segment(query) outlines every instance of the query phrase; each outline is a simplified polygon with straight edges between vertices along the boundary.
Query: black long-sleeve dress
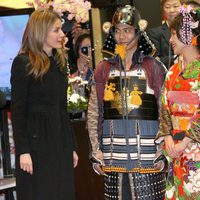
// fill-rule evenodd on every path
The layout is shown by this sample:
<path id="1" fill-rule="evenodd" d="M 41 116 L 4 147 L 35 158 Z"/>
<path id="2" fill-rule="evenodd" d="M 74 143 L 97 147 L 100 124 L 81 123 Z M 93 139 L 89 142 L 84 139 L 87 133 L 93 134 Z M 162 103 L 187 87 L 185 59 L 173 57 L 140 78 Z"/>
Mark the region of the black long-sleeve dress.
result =
<path id="1" fill-rule="evenodd" d="M 4 107 L 6 103 L 6 98 L 2 91 L 0 89 L 0 109 Z"/>
<path id="2" fill-rule="evenodd" d="M 30 61 L 26 55 L 18 55 L 14 60 L 11 72 L 11 108 L 13 129 L 16 151 L 16 170 L 17 198 L 20 200 L 74 200 L 74 185 L 73 162 L 73 151 L 75 148 L 73 136 L 73 131 L 70 124 L 66 108 L 67 106 L 67 80 L 65 75 L 59 69 L 53 57 L 49 57 L 51 63 L 49 71 L 43 76 L 42 80 L 35 80 L 31 75 L 27 75 L 28 71 L 27 63 Z M 19 167 L 19 155 L 24 153 L 30 153 L 33 161 L 33 176 L 23 171 Z"/>

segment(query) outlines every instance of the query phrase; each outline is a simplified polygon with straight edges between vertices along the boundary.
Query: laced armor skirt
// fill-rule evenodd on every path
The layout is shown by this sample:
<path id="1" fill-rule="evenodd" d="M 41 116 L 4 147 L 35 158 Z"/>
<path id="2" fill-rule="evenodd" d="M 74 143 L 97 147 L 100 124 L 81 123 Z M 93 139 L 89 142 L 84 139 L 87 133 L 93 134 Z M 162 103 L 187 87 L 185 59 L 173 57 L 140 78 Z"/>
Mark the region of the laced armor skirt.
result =
<path id="1" fill-rule="evenodd" d="M 136 172 L 130 173 L 108 172 L 106 172 L 107 176 L 105 176 L 105 182 L 104 180 L 105 188 L 105 200 L 164 200 L 165 196 L 166 180 L 166 174 L 165 172 L 153 173 L 142 173 Z"/>

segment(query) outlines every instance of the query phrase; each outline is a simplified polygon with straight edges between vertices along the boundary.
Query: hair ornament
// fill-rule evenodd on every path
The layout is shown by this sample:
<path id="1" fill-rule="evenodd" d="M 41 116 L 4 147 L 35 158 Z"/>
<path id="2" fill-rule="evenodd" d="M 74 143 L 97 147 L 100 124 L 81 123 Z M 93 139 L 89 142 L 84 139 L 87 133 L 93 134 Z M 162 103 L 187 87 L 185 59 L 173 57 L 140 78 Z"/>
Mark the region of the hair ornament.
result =
<path id="1" fill-rule="evenodd" d="M 197 46 L 198 42 L 197 44 L 197 37 L 199 36 L 195 36 L 192 41 L 192 46 Z"/>
<path id="2" fill-rule="evenodd" d="M 198 35 L 194 37 L 192 41 L 192 45 L 195 46 L 199 46 L 200 44 L 200 35 Z"/>
<path id="3" fill-rule="evenodd" d="M 192 42 L 192 17 L 190 13 L 192 11 L 192 7 L 189 5 L 184 5 L 186 4 L 182 5 L 179 11 L 183 16 L 183 25 L 181 31 L 182 42 L 187 45 L 190 45 Z"/>

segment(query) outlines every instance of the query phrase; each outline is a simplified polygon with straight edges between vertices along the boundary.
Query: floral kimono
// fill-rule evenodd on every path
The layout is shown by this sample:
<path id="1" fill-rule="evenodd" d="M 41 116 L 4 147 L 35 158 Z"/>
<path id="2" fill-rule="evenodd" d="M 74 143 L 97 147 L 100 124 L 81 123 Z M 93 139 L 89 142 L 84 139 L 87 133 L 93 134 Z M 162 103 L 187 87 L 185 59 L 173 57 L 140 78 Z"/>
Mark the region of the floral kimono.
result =
<path id="1" fill-rule="evenodd" d="M 160 114 L 160 122 L 159 131 L 156 140 L 156 142 L 161 144 L 164 154 L 168 161 L 168 174 L 166 194 L 166 200 L 200 200 L 200 113 L 199 109 L 200 95 L 200 60 L 199 58 L 187 65 L 183 70 L 181 63 L 175 64 L 169 71 L 166 77 L 165 84 L 162 91 Z M 165 135 L 172 135 L 173 138 L 176 144 L 185 137 L 191 138 L 192 140 L 179 158 L 170 158 L 167 154 L 163 140 Z"/>

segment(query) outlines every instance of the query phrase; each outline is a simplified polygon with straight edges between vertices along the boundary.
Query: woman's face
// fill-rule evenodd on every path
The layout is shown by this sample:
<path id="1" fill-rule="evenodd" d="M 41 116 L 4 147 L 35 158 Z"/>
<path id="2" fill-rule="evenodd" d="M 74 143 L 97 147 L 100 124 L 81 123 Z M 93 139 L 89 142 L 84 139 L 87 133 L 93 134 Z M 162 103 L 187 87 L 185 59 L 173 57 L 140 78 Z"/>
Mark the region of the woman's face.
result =
<path id="1" fill-rule="evenodd" d="M 167 22 L 170 24 L 178 14 L 179 12 L 180 7 L 181 5 L 180 0 L 168 0 L 164 3 L 163 10 L 163 15 Z"/>
<path id="2" fill-rule="evenodd" d="M 178 38 L 175 30 L 173 30 L 171 31 L 171 35 L 170 42 L 172 47 L 174 51 L 174 54 L 179 55 L 181 55 L 182 54 L 184 49 L 186 46 L 185 44 L 181 42 Z"/>
<path id="3" fill-rule="evenodd" d="M 83 39 L 83 40 L 80 45 L 79 51 L 79 55 L 82 55 L 83 53 L 83 55 L 91 57 L 91 52 L 92 54 L 91 49 L 91 42 L 90 38 L 87 38 Z"/>
<path id="4" fill-rule="evenodd" d="M 126 50 L 128 50 L 136 46 L 137 46 L 138 38 L 136 34 L 135 29 L 133 26 L 125 24 L 120 23 L 115 26 L 115 34 L 114 32 L 116 43 L 120 45 L 127 45 Z"/>
<path id="5" fill-rule="evenodd" d="M 62 28 L 61 20 L 59 19 L 57 19 L 54 25 L 48 30 L 47 35 L 45 41 L 43 45 L 43 49 L 49 56 L 49 52 L 50 54 L 53 48 L 59 49 L 57 48 L 62 48 L 64 40 L 65 35 L 62 30 L 61 28 Z"/>

